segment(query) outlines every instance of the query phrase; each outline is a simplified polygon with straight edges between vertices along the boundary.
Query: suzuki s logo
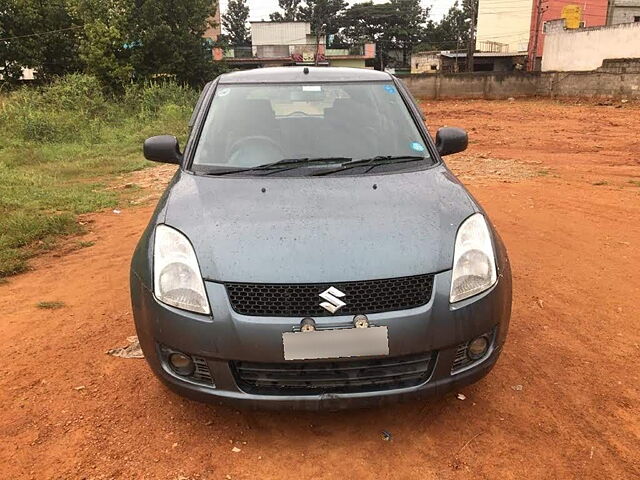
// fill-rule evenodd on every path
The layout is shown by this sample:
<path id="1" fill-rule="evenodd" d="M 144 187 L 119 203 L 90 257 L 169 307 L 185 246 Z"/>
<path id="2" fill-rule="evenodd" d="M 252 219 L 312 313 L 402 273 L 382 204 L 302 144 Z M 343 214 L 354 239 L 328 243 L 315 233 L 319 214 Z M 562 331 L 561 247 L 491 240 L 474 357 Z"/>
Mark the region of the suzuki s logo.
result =
<path id="1" fill-rule="evenodd" d="M 346 303 L 339 299 L 347 295 L 334 287 L 331 287 L 318 295 L 326 301 L 319 305 L 328 311 L 333 314 L 346 305 Z"/>

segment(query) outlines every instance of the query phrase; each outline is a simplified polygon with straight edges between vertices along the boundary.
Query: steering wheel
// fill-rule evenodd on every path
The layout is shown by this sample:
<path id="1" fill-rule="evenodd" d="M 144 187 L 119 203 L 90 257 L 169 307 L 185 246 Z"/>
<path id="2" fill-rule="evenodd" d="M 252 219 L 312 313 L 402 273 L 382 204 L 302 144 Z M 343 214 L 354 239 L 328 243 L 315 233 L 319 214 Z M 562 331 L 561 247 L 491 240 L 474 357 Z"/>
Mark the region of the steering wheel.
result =
<path id="1" fill-rule="evenodd" d="M 234 142 L 229 149 L 228 162 L 229 165 L 241 167 L 252 167 L 276 161 L 285 157 L 279 144 L 275 142 L 272 138 L 265 136 L 250 136 L 241 138 Z"/>

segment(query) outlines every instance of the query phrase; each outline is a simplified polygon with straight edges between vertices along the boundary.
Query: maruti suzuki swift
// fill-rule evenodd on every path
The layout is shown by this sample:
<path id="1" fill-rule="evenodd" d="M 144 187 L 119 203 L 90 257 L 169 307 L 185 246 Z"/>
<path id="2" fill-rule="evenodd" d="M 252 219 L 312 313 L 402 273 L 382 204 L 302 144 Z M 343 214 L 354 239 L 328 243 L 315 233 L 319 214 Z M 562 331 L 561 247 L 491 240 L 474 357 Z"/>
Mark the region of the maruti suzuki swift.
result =
<path id="1" fill-rule="evenodd" d="M 505 343 L 511 312 L 511 272 L 505 246 L 484 211 L 442 161 L 442 157 L 465 150 L 468 135 L 458 128 L 440 128 L 434 142 L 426 128 L 418 106 L 402 82 L 387 73 L 356 69 L 288 67 L 223 74 L 204 88 L 190 121 L 190 135 L 182 153 L 175 137 L 164 135 L 147 139 L 143 151 L 148 160 L 179 165 L 134 253 L 131 268 L 131 298 L 138 337 L 150 367 L 160 380 L 178 393 L 200 400 L 221 400 L 257 407 L 333 409 L 383 404 L 422 395 L 440 395 L 479 380 L 493 368 Z"/>

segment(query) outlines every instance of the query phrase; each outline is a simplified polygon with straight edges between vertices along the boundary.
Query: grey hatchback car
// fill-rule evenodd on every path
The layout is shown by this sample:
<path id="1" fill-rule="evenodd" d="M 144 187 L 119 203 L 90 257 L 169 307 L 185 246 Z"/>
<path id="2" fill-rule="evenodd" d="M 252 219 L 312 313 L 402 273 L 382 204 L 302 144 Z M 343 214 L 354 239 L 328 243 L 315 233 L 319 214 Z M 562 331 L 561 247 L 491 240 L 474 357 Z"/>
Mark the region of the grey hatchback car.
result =
<path id="1" fill-rule="evenodd" d="M 440 395 L 481 379 L 494 367 L 505 341 L 511 313 L 511 272 L 505 247 L 485 213 L 440 158 L 467 148 L 467 133 L 457 128 L 440 128 L 434 142 L 425 127 L 420 109 L 403 83 L 387 73 L 356 69 L 287 67 L 228 73 L 205 86 L 190 122 L 190 135 L 182 154 L 175 136 L 150 137 L 143 146 L 146 159 L 179 165 L 135 251 L 131 267 L 131 295 L 136 328 L 148 364 L 163 382 L 178 393 L 200 400 L 225 400 L 250 406 L 310 409 L 334 409 L 381 404 L 422 395 Z"/>

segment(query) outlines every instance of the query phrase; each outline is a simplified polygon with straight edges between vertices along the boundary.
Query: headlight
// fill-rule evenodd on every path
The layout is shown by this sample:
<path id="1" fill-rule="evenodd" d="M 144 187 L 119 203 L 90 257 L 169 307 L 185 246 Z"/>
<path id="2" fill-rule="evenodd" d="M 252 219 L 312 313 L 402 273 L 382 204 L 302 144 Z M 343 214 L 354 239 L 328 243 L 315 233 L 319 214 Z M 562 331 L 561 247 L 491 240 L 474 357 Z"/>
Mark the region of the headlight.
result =
<path id="1" fill-rule="evenodd" d="M 205 291 L 201 274 L 193 248 L 187 238 L 176 230 L 165 225 L 157 225 L 155 232 L 154 255 L 154 294 L 158 300 L 178 308 L 199 313 L 210 314 L 210 308 Z"/>
<path id="2" fill-rule="evenodd" d="M 497 279 L 496 267 L 490 232 L 484 216 L 480 214 L 475 214 L 463 222 L 457 234 L 455 245 L 453 269 L 450 297 L 450 303 L 457 302 L 478 294 L 494 285 Z"/>

